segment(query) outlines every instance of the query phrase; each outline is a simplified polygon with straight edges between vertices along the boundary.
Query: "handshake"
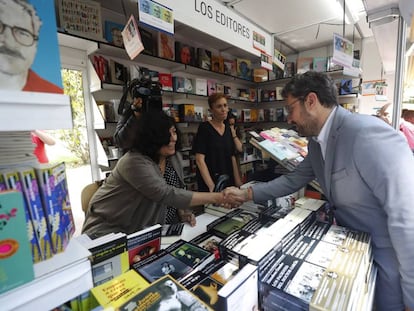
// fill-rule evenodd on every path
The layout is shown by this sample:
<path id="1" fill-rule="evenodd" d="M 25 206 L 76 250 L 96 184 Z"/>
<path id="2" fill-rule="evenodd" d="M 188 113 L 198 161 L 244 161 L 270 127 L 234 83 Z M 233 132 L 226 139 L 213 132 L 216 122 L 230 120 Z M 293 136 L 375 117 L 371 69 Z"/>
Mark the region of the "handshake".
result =
<path id="1" fill-rule="evenodd" d="M 221 196 L 221 200 L 218 203 L 223 206 L 227 208 L 234 208 L 238 207 L 243 204 L 243 203 L 253 199 L 252 190 L 251 188 L 241 189 L 240 189 L 236 187 L 227 187 L 222 191 L 220 192 Z"/>

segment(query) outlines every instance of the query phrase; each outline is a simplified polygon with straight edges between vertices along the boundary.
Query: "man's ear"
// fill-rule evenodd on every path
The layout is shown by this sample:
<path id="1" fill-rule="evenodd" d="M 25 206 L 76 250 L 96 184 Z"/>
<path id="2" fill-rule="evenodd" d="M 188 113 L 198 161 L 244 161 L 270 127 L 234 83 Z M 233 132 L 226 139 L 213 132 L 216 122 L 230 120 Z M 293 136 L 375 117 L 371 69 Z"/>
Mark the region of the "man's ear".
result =
<path id="1" fill-rule="evenodd" d="M 316 93 L 312 92 L 310 92 L 306 97 L 304 102 L 305 106 L 309 109 L 315 109 L 317 104 L 319 103 L 320 104 L 317 96 Z"/>

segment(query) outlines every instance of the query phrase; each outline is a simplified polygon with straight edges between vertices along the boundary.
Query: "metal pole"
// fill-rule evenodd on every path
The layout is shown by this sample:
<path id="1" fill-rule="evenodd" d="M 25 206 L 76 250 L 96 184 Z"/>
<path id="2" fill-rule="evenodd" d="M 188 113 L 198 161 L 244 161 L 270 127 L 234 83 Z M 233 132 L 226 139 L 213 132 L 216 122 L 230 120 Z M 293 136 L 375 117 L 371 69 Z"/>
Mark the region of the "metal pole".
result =
<path id="1" fill-rule="evenodd" d="M 393 108 L 392 125 L 395 129 L 399 129 L 399 125 L 401 116 L 402 104 L 403 82 L 402 84 L 405 62 L 405 53 L 406 45 L 405 47 L 406 33 L 406 25 L 401 15 L 400 17 L 399 15 L 398 26 L 397 50 L 396 61 L 395 80 L 394 101 Z"/>

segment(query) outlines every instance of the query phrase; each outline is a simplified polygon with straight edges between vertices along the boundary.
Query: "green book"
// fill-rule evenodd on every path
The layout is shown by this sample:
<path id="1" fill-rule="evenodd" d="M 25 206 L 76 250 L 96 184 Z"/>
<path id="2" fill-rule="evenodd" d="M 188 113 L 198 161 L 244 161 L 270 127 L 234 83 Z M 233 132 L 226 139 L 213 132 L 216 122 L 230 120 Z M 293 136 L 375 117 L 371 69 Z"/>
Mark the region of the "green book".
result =
<path id="1" fill-rule="evenodd" d="M 0 192 L 0 293 L 2 293 L 31 281 L 34 279 L 33 263 L 31 249 L 28 237 L 25 210 L 22 192 L 12 191 Z"/>

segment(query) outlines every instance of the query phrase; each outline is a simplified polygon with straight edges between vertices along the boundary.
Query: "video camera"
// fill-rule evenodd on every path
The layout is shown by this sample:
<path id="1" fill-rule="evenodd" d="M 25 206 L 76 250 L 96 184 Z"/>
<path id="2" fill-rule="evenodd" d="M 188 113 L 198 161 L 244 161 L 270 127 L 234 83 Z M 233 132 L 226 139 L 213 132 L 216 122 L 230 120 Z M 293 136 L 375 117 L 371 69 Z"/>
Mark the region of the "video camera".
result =
<path id="1" fill-rule="evenodd" d="M 122 98 L 121 96 L 120 104 L 118 110 L 118 114 L 122 115 L 133 109 L 129 105 L 125 106 L 127 102 L 128 95 L 130 95 L 132 99 L 137 98 L 142 98 L 142 108 L 138 110 L 133 110 L 143 112 L 152 111 L 162 111 L 162 85 L 158 82 L 153 81 L 149 79 L 133 79 L 128 85 L 125 89 Z"/>

